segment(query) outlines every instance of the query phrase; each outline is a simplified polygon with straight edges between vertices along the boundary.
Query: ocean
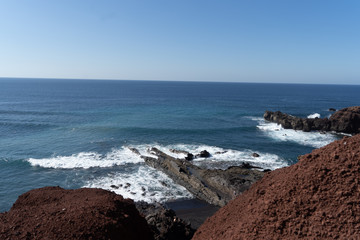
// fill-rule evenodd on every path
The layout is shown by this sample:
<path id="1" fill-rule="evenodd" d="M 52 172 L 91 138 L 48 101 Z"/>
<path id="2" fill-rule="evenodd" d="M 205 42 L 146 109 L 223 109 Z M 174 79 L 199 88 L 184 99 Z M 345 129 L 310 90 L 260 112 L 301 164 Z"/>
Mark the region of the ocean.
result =
<path id="1" fill-rule="evenodd" d="M 203 150 L 209 151 L 213 156 L 208 159 L 197 158 L 193 163 L 206 168 L 225 168 L 247 162 L 265 169 L 275 169 L 296 163 L 298 157 L 342 137 L 336 134 L 312 132 L 308 133 L 283 129 L 275 124 L 264 121 L 262 117 L 266 110 L 279 111 L 302 117 L 310 117 L 314 116 L 329 117 L 332 113 L 329 108 L 339 109 L 360 104 L 360 85 L 322 85 L 200 82 L 77 80 L 51 79 L 11 79 L 1 78 L 0 86 L 0 212 L 8 211 L 19 195 L 31 189 L 46 186 L 59 186 L 65 188 L 93 187 L 108 189 L 129 198 L 151 202 L 160 202 L 192 198 L 191 194 L 184 188 L 176 184 L 164 174 L 147 166 L 140 157 L 130 151 L 128 147 L 136 147 L 143 155 L 149 155 L 147 148 L 156 147 L 178 158 L 185 155 L 172 153 L 169 149 L 185 150 L 195 154 Z M 251 156 L 255 152 L 261 156 L 257 158 Z"/>

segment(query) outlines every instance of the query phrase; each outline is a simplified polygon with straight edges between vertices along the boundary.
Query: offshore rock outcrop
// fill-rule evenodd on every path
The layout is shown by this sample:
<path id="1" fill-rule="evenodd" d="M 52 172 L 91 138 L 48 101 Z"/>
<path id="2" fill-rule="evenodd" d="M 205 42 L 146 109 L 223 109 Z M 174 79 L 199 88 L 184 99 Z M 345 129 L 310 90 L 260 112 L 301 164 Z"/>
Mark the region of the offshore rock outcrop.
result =
<path id="1" fill-rule="evenodd" d="M 184 159 L 176 159 L 162 152 L 156 148 L 151 148 L 149 151 L 157 156 L 157 158 L 146 156 L 142 156 L 146 164 L 165 173 L 177 183 L 183 186 L 191 192 L 194 196 L 211 204 L 219 206 L 223 206 L 247 189 L 255 182 L 262 177 L 264 173 L 258 170 L 252 169 L 252 166 L 236 167 L 231 167 L 225 170 L 217 169 L 204 169 L 199 167 Z"/>
<path id="2" fill-rule="evenodd" d="M 9 212 L 0 213 L 0 239 L 86 239 L 153 239 L 153 235 L 145 219 L 139 213 L 132 200 L 123 198 L 123 197 L 112 192 L 100 189 L 91 189 L 87 188 L 72 190 L 66 190 L 59 187 L 43 187 L 45 188 L 35 189 L 21 195 L 13 205 Z"/>
<path id="3" fill-rule="evenodd" d="M 278 169 L 267 174 L 247 191 L 219 210 L 216 214 L 209 218 L 205 222 L 196 232 L 193 239 L 197 240 L 224 239 L 343 239 L 358 239 L 360 235 L 360 193 L 359 189 L 360 179 L 360 134 L 350 137 L 346 137 L 341 140 L 336 141 L 322 148 L 314 150 L 309 154 L 300 157 L 299 162 L 289 167 Z"/>
<path id="4" fill-rule="evenodd" d="M 263 117 L 265 120 L 273 122 L 280 124 L 283 128 L 288 129 L 301 130 L 306 132 L 313 131 L 333 131 L 341 133 L 355 134 L 360 133 L 360 106 L 355 106 L 342 109 L 337 111 L 329 118 L 316 118 L 312 119 L 308 118 L 301 118 L 277 111 L 276 112 L 266 111 Z"/>

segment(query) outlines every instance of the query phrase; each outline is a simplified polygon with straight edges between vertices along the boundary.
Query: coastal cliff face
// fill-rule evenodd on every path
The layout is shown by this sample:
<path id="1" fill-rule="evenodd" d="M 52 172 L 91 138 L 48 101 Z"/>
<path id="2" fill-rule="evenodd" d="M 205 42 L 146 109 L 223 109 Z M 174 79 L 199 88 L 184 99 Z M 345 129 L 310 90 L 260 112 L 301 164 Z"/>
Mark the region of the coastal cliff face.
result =
<path id="1" fill-rule="evenodd" d="M 274 112 L 268 111 L 265 112 L 264 117 L 265 120 L 273 122 L 280 124 L 283 128 L 287 129 L 302 130 L 307 132 L 310 131 L 332 131 L 344 133 L 355 134 L 360 133 L 360 106 L 355 106 L 342 109 L 335 112 L 329 119 L 325 118 L 316 118 L 312 119 L 306 118 L 301 118 L 286 114 L 279 111 Z"/>
<path id="2" fill-rule="evenodd" d="M 197 240 L 224 239 L 350 239 L 360 235 L 360 194 L 359 188 L 360 174 L 360 134 L 355 136 L 336 141 L 322 148 L 314 150 L 309 154 L 301 156 L 297 164 L 268 173 L 248 190 L 220 210 L 213 216 L 207 219 L 205 223 L 197 230 L 193 239 Z"/>
<path id="3" fill-rule="evenodd" d="M 140 216 L 132 200 L 126 199 L 119 195 L 102 189 L 86 189 L 66 190 L 59 187 L 44 187 L 46 188 L 35 189 L 21 195 L 11 208 L 9 212 L 0 213 L 0 239 L 92 239 L 153 239 L 153 236 L 144 218 Z"/>

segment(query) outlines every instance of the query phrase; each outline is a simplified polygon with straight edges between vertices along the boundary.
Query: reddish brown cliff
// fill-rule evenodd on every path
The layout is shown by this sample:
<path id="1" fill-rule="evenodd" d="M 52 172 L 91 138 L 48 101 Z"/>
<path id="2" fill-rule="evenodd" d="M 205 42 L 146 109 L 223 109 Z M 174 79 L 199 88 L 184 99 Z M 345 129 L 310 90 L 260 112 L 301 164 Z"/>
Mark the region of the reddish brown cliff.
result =
<path id="1" fill-rule="evenodd" d="M 99 189 L 86 189 L 66 190 L 59 187 L 47 187 L 33 190 L 32 190 L 20 196 L 9 212 L 4 213 L 0 213 L 0 239 L 109 239 L 154 239 L 145 220 L 136 209 L 133 201 L 111 192 Z"/>
<path id="2" fill-rule="evenodd" d="M 221 209 L 198 229 L 193 239 L 224 239 L 325 239 L 354 239 L 360 235 L 360 134 L 350 138 L 346 138 L 332 143 L 309 154 L 302 156 L 297 164 L 268 173 L 260 181 L 256 183 L 247 191 Z"/>

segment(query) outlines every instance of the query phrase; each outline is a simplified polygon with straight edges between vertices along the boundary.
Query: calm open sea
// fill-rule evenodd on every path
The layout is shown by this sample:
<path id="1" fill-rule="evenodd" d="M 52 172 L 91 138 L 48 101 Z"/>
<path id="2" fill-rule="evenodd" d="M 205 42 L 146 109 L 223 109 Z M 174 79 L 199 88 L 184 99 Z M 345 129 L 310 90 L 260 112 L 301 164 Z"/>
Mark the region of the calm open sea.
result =
<path id="1" fill-rule="evenodd" d="M 339 109 L 360 104 L 360 86 L 232 83 L 173 82 L 141 81 L 117 81 L 30 79 L 8 79 L 2 78 L 0 84 L 0 211 L 7 211 L 20 194 L 34 188 L 52 185 L 57 185 L 65 188 L 98 187 L 111 190 L 136 200 L 155 201 L 166 201 L 183 198 L 191 198 L 191 194 L 161 173 L 145 165 L 141 158 L 130 151 L 127 147 L 136 147 L 145 155 L 148 147 L 155 146 L 169 153 L 168 149 L 174 148 L 197 153 L 205 149 L 214 155 L 209 159 L 196 159 L 195 164 L 210 168 L 226 168 L 246 161 L 264 168 L 274 169 L 295 163 L 298 156 L 325 145 L 339 137 L 333 134 L 305 133 L 282 129 L 275 124 L 265 122 L 262 117 L 265 110 L 280 111 L 303 117 L 318 113 L 323 117 L 330 116 L 329 108 Z M 258 159 L 251 157 L 253 151 L 261 155 Z M 127 187 L 112 188 L 111 185 L 126 186 L 127 182 L 131 185 Z M 215 156 L 214 152 L 226 152 Z"/>

